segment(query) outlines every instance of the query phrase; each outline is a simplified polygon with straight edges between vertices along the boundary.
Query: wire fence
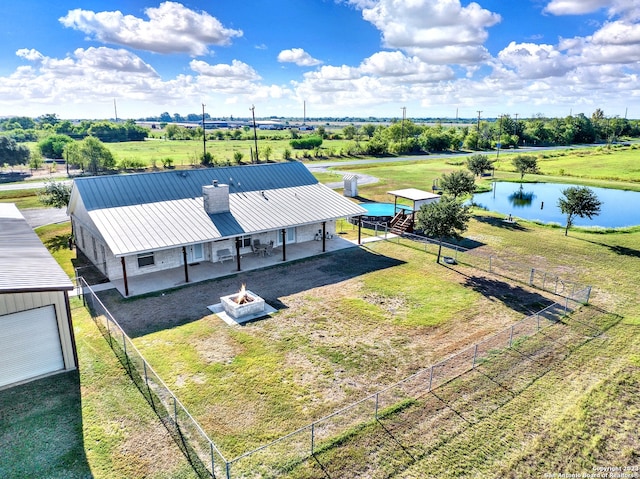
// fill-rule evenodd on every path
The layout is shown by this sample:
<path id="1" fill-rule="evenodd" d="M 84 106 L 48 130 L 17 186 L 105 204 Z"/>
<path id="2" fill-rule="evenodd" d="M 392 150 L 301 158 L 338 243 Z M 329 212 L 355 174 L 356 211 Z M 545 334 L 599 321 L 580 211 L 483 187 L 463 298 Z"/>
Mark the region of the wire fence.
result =
<path id="1" fill-rule="evenodd" d="M 115 354 L 126 369 L 138 388 L 159 417 L 172 434 L 197 473 L 202 477 L 229 477 L 227 470 L 228 461 L 189 412 L 140 353 L 118 323 L 95 293 L 81 276 L 77 281 L 84 305 L 89 310 L 94 321 L 105 337 Z"/>
<path id="2" fill-rule="evenodd" d="M 285 474 L 310 457 L 338 445 L 371 423 L 395 413 L 429 392 L 472 370 L 487 360 L 493 359 L 503 351 L 544 329 L 556 324 L 565 316 L 588 302 L 591 287 L 576 290 L 576 283 L 569 289 L 563 288 L 564 299 L 551 305 L 499 332 L 393 384 L 267 444 L 228 460 L 194 418 L 143 357 L 109 311 L 83 279 L 79 278 L 79 286 L 84 303 L 112 348 L 144 396 L 171 432 L 200 477 L 233 478 L 250 478 L 275 477 Z M 530 268 L 531 286 L 550 285 L 555 289 L 557 282 Z"/>
<path id="3" fill-rule="evenodd" d="M 518 261 L 513 258 L 507 258 L 475 249 L 471 249 L 419 235 L 407 233 L 400 235 L 391 234 L 388 225 L 383 222 L 363 222 L 362 235 L 374 237 L 422 250 L 426 253 L 437 255 L 440 248 L 445 262 L 459 263 L 500 276 L 524 283 L 541 290 L 565 297 L 577 298 L 577 294 L 581 293 L 585 295 L 583 303 L 588 303 L 591 292 L 590 286 L 572 279 L 568 274 L 559 275 Z"/>

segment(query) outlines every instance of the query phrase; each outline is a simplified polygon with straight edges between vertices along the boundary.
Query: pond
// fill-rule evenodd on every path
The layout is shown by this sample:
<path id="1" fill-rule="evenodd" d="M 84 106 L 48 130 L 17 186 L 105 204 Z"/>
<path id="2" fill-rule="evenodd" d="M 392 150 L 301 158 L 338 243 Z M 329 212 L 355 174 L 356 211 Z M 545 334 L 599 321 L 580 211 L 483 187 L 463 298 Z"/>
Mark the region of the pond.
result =
<path id="1" fill-rule="evenodd" d="M 475 194 L 473 198 L 474 203 L 487 209 L 518 218 L 546 223 L 566 224 L 566 216 L 562 214 L 557 204 L 564 188 L 577 185 L 550 183 L 527 183 L 521 184 L 509 182 L 495 182 L 493 190 L 485 193 Z M 640 209 L 632 205 L 640 205 L 640 192 L 634 192 L 614 189 L 590 187 L 602 203 L 600 214 L 592 219 L 578 217 L 574 221 L 574 226 L 591 227 L 626 227 L 640 225 Z"/>

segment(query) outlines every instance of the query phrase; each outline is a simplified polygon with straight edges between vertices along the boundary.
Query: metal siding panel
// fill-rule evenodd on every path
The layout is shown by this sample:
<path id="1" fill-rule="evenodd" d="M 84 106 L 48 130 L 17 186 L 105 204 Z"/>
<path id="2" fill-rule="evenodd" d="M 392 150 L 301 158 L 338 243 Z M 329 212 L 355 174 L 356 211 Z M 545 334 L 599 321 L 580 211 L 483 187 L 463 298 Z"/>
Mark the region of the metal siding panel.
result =
<path id="1" fill-rule="evenodd" d="M 56 371 L 64 369 L 64 363 L 54 306 L 47 306 L 0 317 L 0 387 Z"/>

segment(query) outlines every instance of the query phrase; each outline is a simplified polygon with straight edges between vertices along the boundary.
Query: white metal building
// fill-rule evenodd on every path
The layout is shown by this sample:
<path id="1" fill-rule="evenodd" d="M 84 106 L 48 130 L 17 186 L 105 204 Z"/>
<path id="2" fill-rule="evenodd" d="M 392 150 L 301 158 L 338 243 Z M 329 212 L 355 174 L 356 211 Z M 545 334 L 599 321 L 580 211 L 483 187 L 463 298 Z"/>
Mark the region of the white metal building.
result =
<path id="1" fill-rule="evenodd" d="M 277 163 L 80 178 L 74 181 L 68 212 L 72 220 L 76 246 L 111 280 L 123 280 L 125 295 L 129 295 L 128 282 L 137 276 L 184 267 L 185 281 L 188 276 L 188 265 L 202 262 L 219 263 L 229 256 L 239 262 L 241 257 L 249 252 L 254 242 L 269 243 L 280 250 L 285 261 L 287 244 L 309 242 L 320 236 L 324 238 L 335 233 L 336 219 L 364 214 L 366 210 L 322 184 L 299 162 Z"/>
<path id="2" fill-rule="evenodd" d="M 68 296 L 68 292 L 73 289 L 73 284 L 33 231 L 15 205 L 0 203 L 0 388 L 38 378 L 43 376 L 77 368 L 77 359 Z"/>

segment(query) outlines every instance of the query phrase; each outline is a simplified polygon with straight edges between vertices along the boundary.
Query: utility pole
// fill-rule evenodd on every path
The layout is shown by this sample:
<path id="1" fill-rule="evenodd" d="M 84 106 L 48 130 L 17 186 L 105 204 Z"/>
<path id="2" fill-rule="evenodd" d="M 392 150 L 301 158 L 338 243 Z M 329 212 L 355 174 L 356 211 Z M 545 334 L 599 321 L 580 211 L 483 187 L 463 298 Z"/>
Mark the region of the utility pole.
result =
<path id="1" fill-rule="evenodd" d="M 306 100 L 304 100 L 303 103 L 303 125 L 307 124 L 306 123 Z"/>
<path id="2" fill-rule="evenodd" d="M 119 122 L 118 121 L 117 107 L 116 103 L 116 99 L 114 97 L 114 107 L 115 119 L 115 123 Z"/>
<path id="3" fill-rule="evenodd" d="M 515 114 L 514 131 L 514 136 L 517 136 L 517 132 L 518 130 L 517 125 L 518 117 L 518 113 Z M 519 138 L 517 141 L 517 145 L 515 146 L 518 146 L 519 142 Z"/>
<path id="4" fill-rule="evenodd" d="M 205 116 L 205 105 L 203 102 L 202 107 L 202 119 L 203 139 L 203 160 L 206 161 L 206 137 Z"/>
<path id="5" fill-rule="evenodd" d="M 255 157 L 256 163 L 259 163 L 258 145 L 257 140 L 256 126 L 255 117 L 255 107 L 253 104 L 251 108 L 252 113 L 253 123 L 254 136 L 255 150 Z"/>
<path id="6" fill-rule="evenodd" d="M 401 128 L 401 148 L 400 146 L 401 154 L 404 150 L 403 146 L 404 140 L 404 124 L 406 117 L 406 107 L 402 107 L 403 114 Z"/>
<path id="7" fill-rule="evenodd" d="M 477 124 L 477 135 L 476 146 L 476 150 L 478 150 L 479 139 L 480 135 L 480 119 L 482 111 L 477 111 L 478 115 Z"/>

